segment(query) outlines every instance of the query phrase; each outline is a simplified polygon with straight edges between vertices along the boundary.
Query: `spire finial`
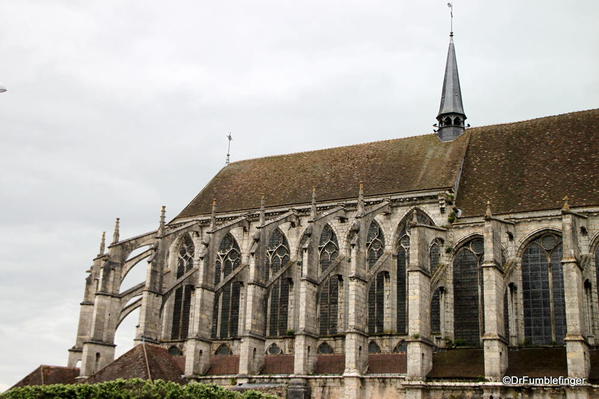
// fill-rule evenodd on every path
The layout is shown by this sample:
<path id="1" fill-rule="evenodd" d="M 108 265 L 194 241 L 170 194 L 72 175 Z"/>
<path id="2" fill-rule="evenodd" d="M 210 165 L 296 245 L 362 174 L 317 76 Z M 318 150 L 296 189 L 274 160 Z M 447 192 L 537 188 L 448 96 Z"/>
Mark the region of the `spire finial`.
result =
<path id="1" fill-rule="evenodd" d="M 105 252 L 105 244 L 106 232 L 102 232 L 100 247 L 98 256 L 103 256 Z"/>
<path id="2" fill-rule="evenodd" d="M 564 203 L 563 204 L 562 210 L 566 211 L 570 210 L 570 206 L 568 202 L 569 201 L 569 197 L 566 195 L 563 199 Z"/>
<path id="3" fill-rule="evenodd" d="M 161 207 L 160 217 L 159 230 L 159 234 L 162 234 L 164 231 L 165 225 L 166 207 L 167 206 L 163 205 Z"/>
<path id="4" fill-rule="evenodd" d="M 115 223 L 114 231 L 113 236 L 113 240 L 112 244 L 118 243 L 118 242 L 120 238 L 120 218 L 117 217 Z"/>
<path id="5" fill-rule="evenodd" d="M 264 225 L 265 221 L 265 196 L 264 193 L 261 197 L 260 211 L 259 222 L 260 226 Z"/>
<path id="6" fill-rule="evenodd" d="M 487 218 L 487 219 L 492 217 L 491 204 L 492 203 L 488 200 L 486 203 L 486 207 L 485 218 Z"/>
<path id="7" fill-rule="evenodd" d="M 216 224 L 216 207 L 217 203 L 216 198 L 213 198 L 211 211 L 211 215 L 210 228 L 212 230 L 215 228 Z"/>
<path id="8" fill-rule="evenodd" d="M 226 158 L 226 165 L 229 165 L 230 163 L 230 149 L 232 138 L 232 136 L 230 132 L 229 132 L 227 136 L 226 136 L 228 140 L 228 148 Z"/>
<path id="9" fill-rule="evenodd" d="M 364 212 L 365 211 L 364 206 L 364 185 L 362 181 L 360 181 L 359 186 L 358 200 L 357 207 L 357 215 L 361 216 Z"/>
<path id="10" fill-rule="evenodd" d="M 450 2 L 448 2 L 447 5 L 450 9 L 450 37 L 453 37 L 453 4 Z"/>
<path id="11" fill-rule="evenodd" d="M 312 189 L 311 211 L 311 219 L 313 220 L 315 219 L 317 214 L 316 199 L 316 186 L 313 186 Z"/>

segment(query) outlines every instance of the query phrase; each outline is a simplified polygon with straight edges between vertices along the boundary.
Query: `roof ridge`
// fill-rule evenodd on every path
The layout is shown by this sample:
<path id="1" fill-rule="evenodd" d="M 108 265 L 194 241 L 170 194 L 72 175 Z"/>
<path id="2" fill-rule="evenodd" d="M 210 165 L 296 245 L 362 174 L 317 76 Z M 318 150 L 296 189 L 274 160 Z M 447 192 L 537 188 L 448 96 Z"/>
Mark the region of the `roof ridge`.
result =
<path id="1" fill-rule="evenodd" d="M 471 127 L 467 130 L 479 130 L 479 129 L 496 127 L 522 124 L 540 120 L 560 117 L 573 115 L 578 114 L 588 113 L 594 111 L 599 111 L 599 108 L 592 108 L 590 109 L 575 111 L 567 112 L 556 114 L 537 117 L 510 122 L 497 123 L 488 125 L 474 126 Z"/>

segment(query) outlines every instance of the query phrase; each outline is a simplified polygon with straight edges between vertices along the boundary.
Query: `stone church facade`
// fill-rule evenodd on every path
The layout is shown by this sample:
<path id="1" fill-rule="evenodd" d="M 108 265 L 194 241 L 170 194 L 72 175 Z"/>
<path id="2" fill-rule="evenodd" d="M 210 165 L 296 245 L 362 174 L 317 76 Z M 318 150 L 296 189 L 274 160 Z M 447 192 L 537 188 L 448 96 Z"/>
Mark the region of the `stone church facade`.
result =
<path id="1" fill-rule="evenodd" d="M 184 358 L 186 379 L 225 384 L 283 384 L 291 398 L 436 397 L 599 396 L 599 355 L 597 338 L 599 331 L 599 109 L 515 123 L 466 129 L 453 38 L 449 48 L 436 134 L 235 162 L 224 167 L 173 221 L 166 223 L 164 207 L 156 230 L 131 238 L 120 238 L 118 218 L 111 245 L 102 245 L 87 275 L 75 345 L 69 351 L 69 366 L 81 365 L 81 378 L 89 377 L 115 359 L 114 333 L 122 320 L 134 310 L 141 309 L 135 342 L 155 343 Z M 580 386 L 510 386 L 501 382 L 505 375 L 581 377 L 588 382 Z M 130 269 L 147 265 L 146 281 L 123 292 L 119 287 Z"/>

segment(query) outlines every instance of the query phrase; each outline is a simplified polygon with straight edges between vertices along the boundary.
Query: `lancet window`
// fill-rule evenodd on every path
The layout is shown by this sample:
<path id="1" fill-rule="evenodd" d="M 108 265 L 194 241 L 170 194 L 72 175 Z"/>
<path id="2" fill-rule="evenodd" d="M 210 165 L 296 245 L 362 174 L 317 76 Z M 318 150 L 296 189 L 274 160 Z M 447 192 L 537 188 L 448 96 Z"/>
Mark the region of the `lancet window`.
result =
<path id="1" fill-rule="evenodd" d="M 371 268 L 373 267 L 383 254 L 385 245 L 385 241 L 384 234 L 379 224 L 374 220 L 370 224 L 367 235 L 366 243 L 367 249 L 367 259 L 368 267 Z"/>
<path id="2" fill-rule="evenodd" d="M 545 233 L 528 244 L 523 252 L 522 264 L 524 323 L 525 343 L 533 345 L 563 344 L 566 331 L 566 323 L 563 276 L 561 261 L 562 257 L 562 240 L 556 233 Z"/>
<path id="3" fill-rule="evenodd" d="M 172 321 L 171 338 L 175 340 L 180 339 L 186 339 L 188 335 L 192 290 L 193 286 L 189 285 L 177 287 L 174 294 L 174 301 Z M 186 234 L 183 238 L 177 252 L 177 258 L 176 279 L 181 278 L 185 273 L 193 268 L 193 259 L 195 247 L 190 236 Z"/>
<path id="4" fill-rule="evenodd" d="M 431 274 L 435 272 L 439 264 L 440 259 L 441 255 L 441 250 L 443 243 L 440 239 L 435 239 L 432 243 L 429 249 L 429 263 L 430 261 L 429 268 Z"/>
<path id="5" fill-rule="evenodd" d="M 385 299 L 386 272 L 379 272 L 376 276 L 370 283 L 368 293 L 368 332 L 371 334 L 384 333 Z"/>
<path id="6" fill-rule="evenodd" d="M 455 342 L 463 345 L 472 346 L 480 346 L 481 319 L 481 310 L 483 307 L 482 274 L 480 268 L 482 261 L 484 250 L 484 243 L 482 238 L 477 237 L 464 244 L 456 253 L 453 264 L 454 304 L 454 332 Z"/>
<path id="7" fill-rule="evenodd" d="M 288 328 L 289 299 L 293 284 L 291 279 L 280 276 L 270 287 L 268 315 L 268 334 L 271 336 L 281 336 L 286 335 Z M 289 246 L 287 240 L 282 232 L 277 228 L 271 235 L 267 252 L 268 269 L 271 280 L 289 261 Z"/>
<path id="8" fill-rule="evenodd" d="M 439 286 L 434 292 L 432 296 L 431 303 L 431 334 L 441 334 L 441 303 L 443 292 L 443 288 Z"/>
<path id="9" fill-rule="evenodd" d="M 334 262 L 337 257 L 339 253 L 339 248 L 338 241 L 336 235 L 330 225 L 326 224 L 324 227 L 321 234 L 319 242 L 319 257 L 320 269 L 322 273 Z"/>
<path id="10" fill-rule="evenodd" d="M 320 335 L 329 335 L 336 334 L 338 325 L 339 291 L 340 279 L 338 275 L 333 274 L 325 279 L 321 285 L 319 295 L 319 327 Z M 321 273 L 326 271 L 335 260 L 339 253 L 338 241 L 336 235 L 330 225 L 326 224 L 322 231 L 319 242 L 319 260 Z"/>
<path id="11" fill-rule="evenodd" d="M 238 281 L 229 281 L 216 292 L 215 296 L 212 329 L 212 336 L 220 338 L 230 338 L 238 335 L 240 299 L 242 283 Z M 241 253 L 236 240 L 229 232 L 223 238 L 220 244 L 216 257 L 214 281 L 217 286 L 229 275 L 241 265 Z"/>
<path id="12" fill-rule="evenodd" d="M 397 260 L 396 273 L 396 291 L 397 313 L 396 326 L 398 334 L 407 334 L 407 323 L 408 317 L 407 304 L 407 268 L 409 261 L 410 233 L 410 224 L 413 218 L 414 212 L 416 212 L 416 219 L 419 224 L 434 225 L 432 219 L 422 211 L 415 209 L 408 213 L 404 218 L 399 227 Z"/>

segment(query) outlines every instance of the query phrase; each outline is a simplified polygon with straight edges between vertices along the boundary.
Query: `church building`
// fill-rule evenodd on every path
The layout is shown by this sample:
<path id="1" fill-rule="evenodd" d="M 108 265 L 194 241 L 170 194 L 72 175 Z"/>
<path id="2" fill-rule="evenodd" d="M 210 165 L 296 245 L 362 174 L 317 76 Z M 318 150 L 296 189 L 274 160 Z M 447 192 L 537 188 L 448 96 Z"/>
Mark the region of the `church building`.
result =
<path id="1" fill-rule="evenodd" d="M 82 381 L 115 364 L 115 332 L 124 317 L 139 308 L 136 343 L 158 348 L 181 363 L 182 379 L 232 386 L 280 386 L 289 398 L 510 398 L 534 396 L 580 398 L 599 397 L 599 303 L 599 109 L 545 117 L 528 121 L 469 128 L 462 100 L 454 42 L 451 34 L 435 133 L 418 136 L 233 162 L 221 169 L 174 219 L 167 223 L 164 206 L 156 230 L 130 238 L 120 237 L 118 218 L 110 245 L 103 244 L 87 274 L 76 340 L 69 352 L 68 367 L 79 367 Z M 503 377 L 569 377 L 585 379 L 582 385 L 557 384 L 513 385 Z M 121 283 L 133 267 L 147 267 L 146 282 L 122 291 Z"/>

